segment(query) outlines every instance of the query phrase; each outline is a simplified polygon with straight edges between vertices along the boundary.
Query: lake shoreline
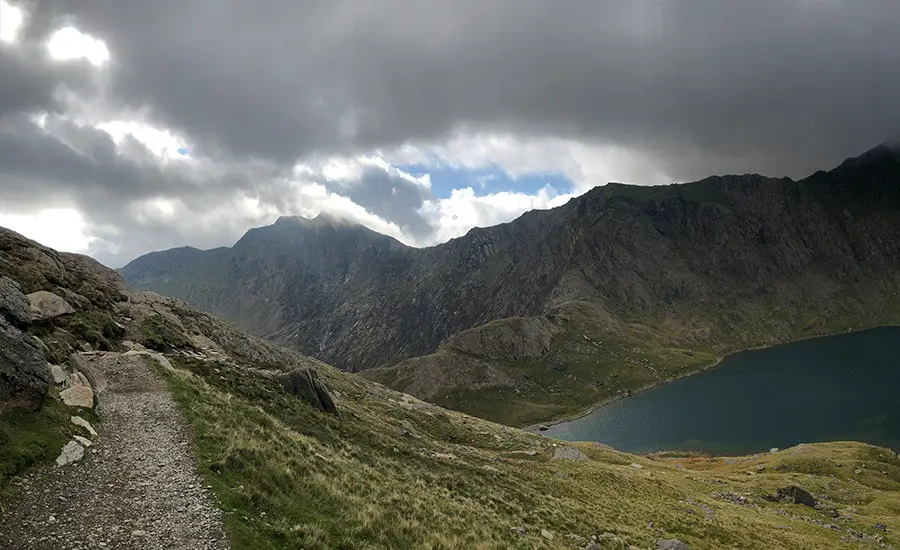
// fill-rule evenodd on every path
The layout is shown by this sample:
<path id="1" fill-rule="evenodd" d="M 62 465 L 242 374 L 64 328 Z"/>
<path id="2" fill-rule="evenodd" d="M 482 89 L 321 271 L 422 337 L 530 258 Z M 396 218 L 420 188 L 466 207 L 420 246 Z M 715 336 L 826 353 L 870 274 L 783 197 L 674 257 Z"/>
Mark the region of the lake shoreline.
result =
<path id="1" fill-rule="evenodd" d="M 720 366 L 725 359 L 741 354 L 754 351 L 768 350 L 800 342 L 849 334 L 860 333 L 885 328 L 900 327 L 900 323 L 895 324 L 887 324 L 864 328 L 853 329 L 806 336 L 792 340 L 769 345 L 753 346 L 725 353 L 720 358 L 697 370 L 693 370 L 661 381 L 645 385 L 630 391 L 629 395 L 616 395 L 595 403 L 586 409 L 581 410 L 575 413 L 543 422 L 530 424 L 520 428 L 526 431 L 539 435 L 544 435 L 543 427 L 549 428 L 586 417 L 600 409 L 617 401 L 638 396 L 652 389 L 664 386 L 676 381 L 710 371 Z"/>

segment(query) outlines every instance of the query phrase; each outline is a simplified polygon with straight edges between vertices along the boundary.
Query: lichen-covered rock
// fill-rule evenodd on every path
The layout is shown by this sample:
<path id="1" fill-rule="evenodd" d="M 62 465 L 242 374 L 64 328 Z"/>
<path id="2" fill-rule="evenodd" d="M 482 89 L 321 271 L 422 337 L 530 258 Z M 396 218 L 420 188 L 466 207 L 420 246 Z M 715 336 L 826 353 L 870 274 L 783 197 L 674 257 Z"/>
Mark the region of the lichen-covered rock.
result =
<path id="1" fill-rule="evenodd" d="M 296 395 L 323 411 L 336 415 L 340 415 L 331 395 L 324 383 L 320 381 L 315 370 L 308 368 L 302 368 L 279 375 L 278 378 L 285 390 L 292 394 Z"/>
<path id="2" fill-rule="evenodd" d="M 34 411 L 40 407 L 52 381 L 50 370 L 42 352 L 32 337 L 8 322 L 4 316 L 0 314 L 0 413 L 15 408 L 22 408 Z"/>
<path id="3" fill-rule="evenodd" d="M 63 315 L 74 313 L 74 308 L 63 298 L 51 292 L 45 291 L 39 291 L 26 295 L 30 306 L 32 321 L 39 321 L 51 319 Z"/>

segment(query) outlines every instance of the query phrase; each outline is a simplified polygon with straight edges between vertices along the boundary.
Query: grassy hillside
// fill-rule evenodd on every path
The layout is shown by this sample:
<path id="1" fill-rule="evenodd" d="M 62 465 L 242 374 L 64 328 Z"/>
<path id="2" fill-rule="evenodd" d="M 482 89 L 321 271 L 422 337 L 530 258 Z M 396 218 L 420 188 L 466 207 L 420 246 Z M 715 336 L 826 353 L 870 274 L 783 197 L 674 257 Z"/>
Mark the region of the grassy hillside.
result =
<path id="1" fill-rule="evenodd" d="M 552 318 L 548 349 L 539 355 L 524 357 L 506 352 L 487 357 L 482 350 L 465 349 L 453 338 L 433 354 L 404 361 L 394 366 L 360 372 L 362 376 L 443 406 L 507 425 L 521 426 L 576 416 L 597 405 L 714 366 L 727 354 L 753 348 L 764 347 L 816 336 L 840 333 L 879 326 L 900 325 L 900 298 L 889 297 L 879 311 L 865 314 L 851 314 L 843 311 L 833 316 L 814 314 L 799 319 L 774 305 L 768 314 L 766 324 L 729 327 L 726 314 L 710 320 L 726 338 L 708 341 L 703 330 L 677 323 L 621 322 L 588 305 L 570 303 Z M 519 330 L 521 319 L 499 320 L 465 332 L 495 332 L 498 325 L 505 325 L 510 333 Z M 785 327 L 781 332 L 771 332 L 771 326 Z"/>
<path id="2" fill-rule="evenodd" d="M 894 533 L 900 526 L 900 459 L 890 451 L 856 443 L 805 445 L 777 453 L 739 458 L 633 456 L 594 444 L 566 444 L 436 407 L 321 364 L 317 371 L 336 394 L 344 418 L 338 419 L 283 393 L 275 380 L 242 364 L 175 358 L 172 369 L 162 368 L 196 435 L 201 470 L 218 495 L 225 510 L 227 530 L 238 548 L 585 548 L 593 535 L 602 541 L 600 548 L 654 548 L 658 538 L 676 538 L 696 548 L 840 548 L 842 538 L 876 549 L 881 541 L 896 544 Z M 766 501 L 780 487 L 797 484 L 837 511 L 840 517 L 800 505 Z M 583 452 L 583 460 L 553 460 L 563 447 Z M 887 525 L 887 534 L 873 527 L 879 523 Z"/>

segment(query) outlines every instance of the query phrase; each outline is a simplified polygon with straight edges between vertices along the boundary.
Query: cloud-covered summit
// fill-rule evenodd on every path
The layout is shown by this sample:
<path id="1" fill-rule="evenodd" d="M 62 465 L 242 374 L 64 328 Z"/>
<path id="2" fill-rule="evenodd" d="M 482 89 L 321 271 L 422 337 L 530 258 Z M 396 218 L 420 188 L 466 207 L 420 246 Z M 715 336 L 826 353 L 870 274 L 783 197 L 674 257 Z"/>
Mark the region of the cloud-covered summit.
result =
<path id="1" fill-rule="evenodd" d="M 280 214 L 312 215 L 326 207 L 417 246 L 446 239 L 474 225 L 501 222 L 528 208 L 546 207 L 608 180 L 654 183 L 690 180 L 716 172 L 756 172 L 797 177 L 835 164 L 900 132 L 900 54 L 895 29 L 900 22 L 900 7 L 892 0 L 633 1 L 619 0 L 557 2 L 532 0 L 384 2 L 324 1 L 236 1 L 42 0 L 31 2 L 1 0 L 7 22 L 12 9 L 24 16 L 15 30 L 0 32 L 0 219 L 25 219 L 51 207 L 77 211 L 89 250 L 114 265 L 155 247 L 228 244 L 249 226 L 272 221 Z M 470 176 L 489 166 L 515 178 L 544 173 L 548 186 L 540 190 L 494 189 Z M 408 165 L 457 170 L 459 182 L 455 189 L 435 189 Z M 47 44 L 60 29 L 70 29 L 50 51 Z"/>

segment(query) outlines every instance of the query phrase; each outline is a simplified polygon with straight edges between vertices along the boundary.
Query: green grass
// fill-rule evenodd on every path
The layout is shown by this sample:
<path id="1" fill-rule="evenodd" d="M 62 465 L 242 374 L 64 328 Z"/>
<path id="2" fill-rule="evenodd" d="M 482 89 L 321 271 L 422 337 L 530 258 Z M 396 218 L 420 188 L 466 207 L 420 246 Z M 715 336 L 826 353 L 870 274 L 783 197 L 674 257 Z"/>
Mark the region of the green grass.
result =
<path id="1" fill-rule="evenodd" d="M 189 349 L 194 347 L 190 339 L 184 334 L 183 330 L 162 315 L 156 314 L 147 317 L 141 321 L 139 328 L 143 337 L 141 343 L 151 349 L 158 351 L 166 351 L 182 349 Z"/>
<path id="2" fill-rule="evenodd" d="M 840 524 L 868 534 L 875 522 L 889 524 L 887 543 L 900 528 L 900 489 L 887 486 L 893 479 L 880 471 L 893 466 L 887 450 L 851 443 L 815 445 L 737 460 L 694 455 L 639 457 L 588 444 L 574 444 L 591 459 L 584 461 L 552 461 L 553 445 L 562 443 L 427 404 L 320 364 L 318 373 L 333 391 L 344 418 L 330 416 L 283 392 L 275 379 L 237 364 L 171 357 L 175 369 L 161 369 L 194 434 L 200 469 L 225 511 L 225 526 L 235 548 L 357 548 L 584 548 L 590 535 L 604 535 L 612 548 L 651 548 L 658 537 L 677 538 L 696 548 L 840 548 L 845 534 L 826 527 L 833 520 L 815 510 L 762 499 L 788 484 L 798 484 L 843 511 L 854 508 L 852 519 Z M 717 496 L 724 493 L 747 494 L 752 505 L 739 505 Z M 863 458 L 872 466 L 879 465 L 860 480 L 852 471 Z M 540 536 L 541 528 L 553 532 L 553 541 Z M 525 526 L 525 538 L 510 529 Z"/>
<path id="3" fill-rule="evenodd" d="M 0 490 L 8 480 L 34 465 L 53 461 L 59 454 L 61 449 L 73 434 L 83 435 L 80 428 L 70 422 L 71 410 L 53 397 L 48 396 L 38 412 L 15 410 L 0 415 Z M 88 421 L 93 421 L 93 417 L 89 417 Z"/>
<path id="4" fill-rule="evenodd" d="M 51 320 L 34 324 L 29 328 L 30 332 L 41 339 L 48 348 L 49 352 L 45 354 L 48 361 L 54 364 L 60 364 L 65 363 L 69 356 L 83 343 L 88 343 L 95 349 L 105 351 L 115 351 L 125 335 L 125 329 L 116 322 L 112 314 L 105 310 L 92 310 L 80 311 Z"/>

